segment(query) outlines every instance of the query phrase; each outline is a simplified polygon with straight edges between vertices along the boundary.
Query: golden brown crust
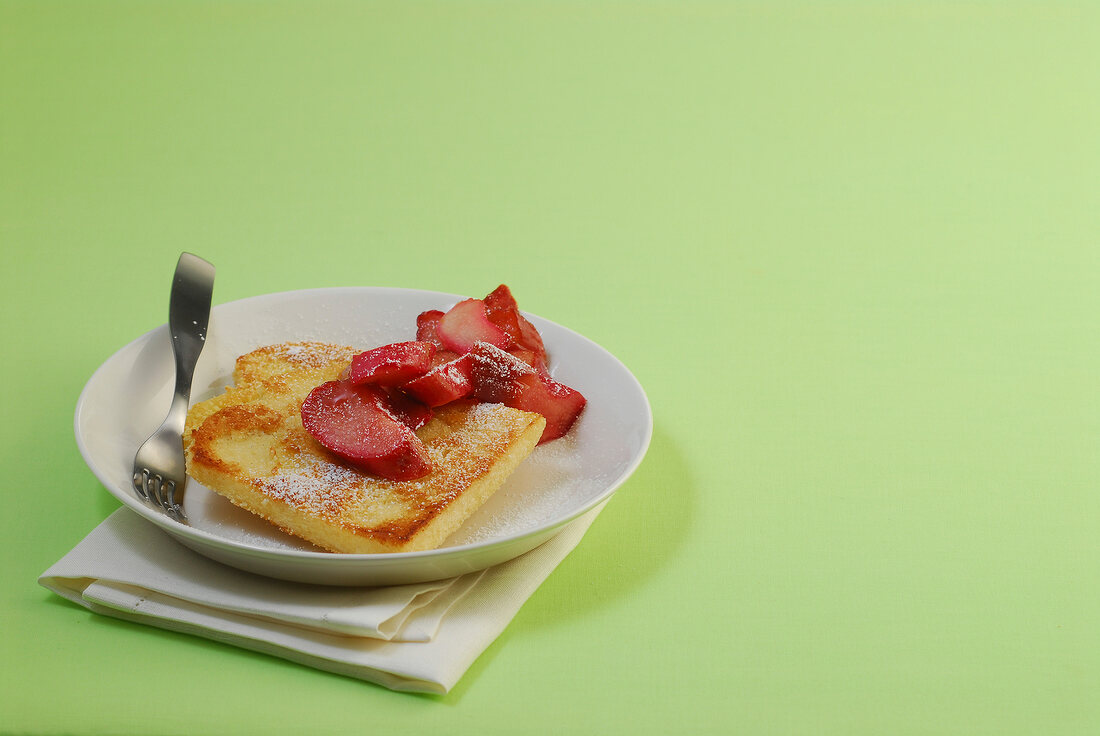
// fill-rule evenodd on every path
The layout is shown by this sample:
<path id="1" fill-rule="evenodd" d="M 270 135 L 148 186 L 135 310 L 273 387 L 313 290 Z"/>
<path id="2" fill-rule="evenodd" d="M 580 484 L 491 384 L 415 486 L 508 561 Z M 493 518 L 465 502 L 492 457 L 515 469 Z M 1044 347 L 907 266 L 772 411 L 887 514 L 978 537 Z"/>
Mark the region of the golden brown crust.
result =
<path id="1" fill-rule="evenodd" d="M 318 384 L 338 376 L 355 352 L 352 348 L 315 343 L 291 343 L 261 348 L 238 358 L 235 374 L 237 385 L 219 396 L 193 406 L 185 436 L 189 473 L 199 482 L 287 531 L 335 552 L 394 552 L 435 548 L 480 506 L 537 444 L 545 423 L 541 415 L 489 404 L 459 403 L 438 409 L 432 421 L 417 431 L 431 459 L 434 471 L 422 479 L 396 482 L 367 475 L 324 449 L 301 427 L 300 410 L 302 399 Z"/>

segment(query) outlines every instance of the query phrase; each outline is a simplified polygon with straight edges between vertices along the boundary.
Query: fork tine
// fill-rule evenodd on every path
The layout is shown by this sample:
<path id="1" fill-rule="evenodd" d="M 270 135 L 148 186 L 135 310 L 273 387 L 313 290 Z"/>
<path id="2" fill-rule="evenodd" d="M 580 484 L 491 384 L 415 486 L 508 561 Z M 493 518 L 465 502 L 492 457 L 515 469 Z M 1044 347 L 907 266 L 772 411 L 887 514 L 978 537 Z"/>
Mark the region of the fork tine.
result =
<path id="1" fill-rule="evenodd" d="M 173 519 L 186 523 L 186 516 L 181 506 L 176 500 L 177 482 L 160 474 L 152 472 L 147 468 L 135 469 L 133 475 L 133 485 L 139 496 L 148 501 L 158 506 Z"/>
<path id="2" fill-rule="evenodd" d="M 181 506 L 176 502 L 175 495 L 177 489 L 177 485 L 173 480 L 168 480 L 165 484 L 166 492 L 163 496 L 166 502 L 165 509 L 169 515 L 178 521 L 186 521 L 186 517 Z"/>
<path id="3" fill-rule="evenodd" d="M 147 470 L 144 476 L 146 498 L 156 505 L 160 505 L 158 489 L 158 480 L 159 476 L 151 471 Z"/>
<path id="4" fill-rule="evenodd" d="M 163 509 L 167 509 L 167 504 L 163 494 L 165 481 L 163 476 L 158 473 L 153 475 L 151 479 L 150 495 L 154 502 Z"/>
<path id="5" fill-rule="evenodd" d="M 139 470 L 135 469 L 133 476 L 133 484 L 139 496 L 148 501 L 149 498 L 146 488 L 149 477 L 149 471 L 146 469 Z"/>

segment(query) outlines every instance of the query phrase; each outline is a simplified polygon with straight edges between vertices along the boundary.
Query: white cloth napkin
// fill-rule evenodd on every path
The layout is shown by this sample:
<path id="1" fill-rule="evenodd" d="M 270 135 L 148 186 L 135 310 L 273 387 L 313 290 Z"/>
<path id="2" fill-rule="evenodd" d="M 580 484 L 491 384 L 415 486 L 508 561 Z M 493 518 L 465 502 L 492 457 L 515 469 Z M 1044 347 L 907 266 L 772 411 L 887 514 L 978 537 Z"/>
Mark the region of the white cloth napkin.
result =
<path id="1" fill-rule="evenodd" d="M 191 551 L 125 507 L 117 510 L 38 579 L 44 587 L 97 613 L 210 638 L 400 690 L 446 694 L 482 652 L 497 638 L 527 599 L 580 541 L 602 506 L 573 521 L 548 542 L 511 561 L 452 579 L 420 584 L 370 588 L 322 587 L 269 579 L 227 567 Z"/>

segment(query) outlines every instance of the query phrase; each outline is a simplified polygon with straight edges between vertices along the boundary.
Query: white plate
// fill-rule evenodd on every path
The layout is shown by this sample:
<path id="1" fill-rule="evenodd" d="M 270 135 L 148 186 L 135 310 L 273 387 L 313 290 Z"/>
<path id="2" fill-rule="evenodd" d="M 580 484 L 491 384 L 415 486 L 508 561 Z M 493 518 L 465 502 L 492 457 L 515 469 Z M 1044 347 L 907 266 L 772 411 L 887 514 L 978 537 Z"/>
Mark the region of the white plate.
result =
<path id="1" fill-rule="evenodd" d="M 188 482 L 184 504 L 191 526 L 176 523 L 139 500 L 131 489 L 130 476 L 135 449 L 163 420 L 171 399 L 174 371 L 167 325 L 152 331 L 119 350 L 95 372 L 80 395 L 75 414 L 75 434 L 82 456 L 97 477 L 122 503 L 196 552 L 237 568 L 280 579 L 335 585 L 388 585 L 451 577 L 512 559 L 547 540 L 569 522 L 606 500 L 633 472 L 647 451 L 652 431 L 652 416 L 644 390 L 622 363 L 601 347 L 571 330 L 528 314 L 545 339 L 554 377 L 584 393 L 589 403 L 568 436 L 537 448 L 486 505 L 436 551 L 389 554 L 335 554 L 322 551 L 233 506 L 195 481 Z M 219 305 L 212 310 L 208 339 L 196 371 L 192 395 L 194 402 L 216 394 L 230 382 L 236 357 L 260 346 L 293 340 L 318 340 L 366 348 L 414 337 L 416 315 L 427 309 L 446 309 L 462 297 L 427 291 L 364 287 L 307 290 L 272 294 Z"/>

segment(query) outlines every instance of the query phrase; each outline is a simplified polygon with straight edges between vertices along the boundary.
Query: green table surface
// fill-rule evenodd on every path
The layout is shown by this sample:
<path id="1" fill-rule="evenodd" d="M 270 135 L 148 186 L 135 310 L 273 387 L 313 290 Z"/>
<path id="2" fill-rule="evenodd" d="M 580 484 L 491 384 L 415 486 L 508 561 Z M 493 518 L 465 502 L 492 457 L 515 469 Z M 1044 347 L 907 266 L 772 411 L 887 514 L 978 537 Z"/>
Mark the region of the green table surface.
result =
<path id="1" fill-rule="evenodd" d="M 1094 734 L 1100 732 L 1100 399 L 1100 10 L 1072 3 L 283 2 L 64 3 L 0 3 L 0 218 L 2 319 L 0 731 L 17 733 L 864 734 Z M 169 274 L 180 250 L 193 250 L 217 264 L 216 302 L 302 287 L 392 285 L 477 295 L 507 281 L 525 309 L 575 329 L 617 354 L 647 389 L 656 422 L 649 456 L 582 541 L 448 696 L 411 696 L 217 643 L 95 616 L 40 589 L 35 579 L 119 505 L 85 468 L 71 435 L 74 402 L 93 370 L 119 347 L 165 321 Z"/>

